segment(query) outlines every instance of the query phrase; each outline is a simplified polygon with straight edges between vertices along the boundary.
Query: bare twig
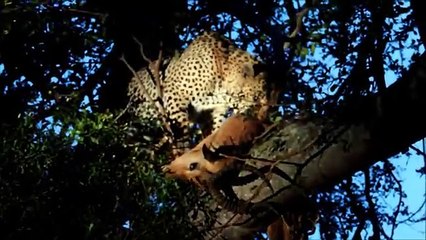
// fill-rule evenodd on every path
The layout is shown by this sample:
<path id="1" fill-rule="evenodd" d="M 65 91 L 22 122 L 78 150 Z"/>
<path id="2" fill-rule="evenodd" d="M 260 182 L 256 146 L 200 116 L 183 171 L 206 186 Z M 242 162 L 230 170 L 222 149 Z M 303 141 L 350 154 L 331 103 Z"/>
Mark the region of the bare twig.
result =
<path id="1" fill-rule="evenodd" d="M 49 3 L 26 2 L 25 5 L 17 5 L 13 7 L 8 7 L 8 5 L 12 5 L 13 4 L 9 3 L 6 2 L 4 8 L 0 10 L 0 13 L 4 14 L 5 13 L 9 13 L 15 11 L 21 11 L 26 8 L 27 8 L 29 4 L 31 7 L 40 6 L 40 5 L 52 11 L 52 10 L 57 11 L 63 11 L 73 13 L 90 16 L 99 17 L 102 19 L 104 19 L 109 16 L 108 15 L 107 13 L 96 12 L 79 9 L 74 8 L 58 7 L 53 6 L 48 4 Z"/>
<path id="2" fill-rule="evenodd" d="M 143 92 L 143 93 L 146 97 L 152 106 L 158 110 L 154 101 L 148 93 L 143 83 L 143 81 L 140 77 L 140 76 L 130 65 L 124 57 L 123 55 L 120 59 L 120 60 L 124 62 L 124 63 L 138 80 L 140 81 L 140 86 Z M 162 115 L 161 112 L 158 112 L 159 115 Z"/>
<path id="3" fill-rule="evenodd" d="M 133 39 L 139 46 L 140 53 L 143 59 L 148 63 L 148 67 L 146 69 L 149 75 L 155 83 L 156 93 L 157 97 L 162 101 L 163 99 L 162 84 L 160 76 L 160 67 L 162 63 L 163 57 L 162 42 L 160 42 L 160 48 L 157 61 L 153 61 L 148 58 L 145 54 L 143 45 L 137 38 L 133 36 Z M 169 134 L 170 138 L 165 137 L 154 147 L 158 148 L 161 147 L 164 143 L 168 142 L 172 144 L 172 149 L 177 149 L 174 143 L 174 135 L 171 129 L 170 125 L 166 119 L 166 115 L 167 115 L 162 102 L 157 105 L 151 98 L 151 102 L 156 109 L 159 114 L 160 114 L 163 125 Z M 174 155 L 178 153 L 176 150 L 172 150 L 173 154 Z M 153 72 L 151 72 L 151 68 L 153 68 Z M 146 94 L 146 89 L 143 93 Z M 149 97 L 151 96 L 146 95 Z"/>
<path id="4" fill-rule="evenodd" d="M 162 86 L 161 80 L 160 77 L 160 66 L 162 61 L 163 55 L 163 49 L 162 51 L 163 44 L 164 43 L 160 42 L 160 48 L 157 61 L 154 68 L 154 80 L 155 78 L 157 96 L 161 99 L 163 99 L 163 94 L 161 86 Z"/>
<path id="5" fill-rule="evenodd" d="M 423 158 L 425 165 L 426 168 L 426 153 L 425 155 L 426 149 L 426 142 L 424 137 L 422 140 L 423 155 Z"/>
<path id="6" fill-rule="evenodd" d="M 162 60 L 163 53 L 162 48 L 162 43 L 160 43 L 160 49 L 157 61 L 152 61 L 145 55 L 143 45 L 137 38 L 133 36 L 134 41 L 139 45 L 140 53 L 143 59 L 148 63 L 148 67 L 146 69 L 156 84 L 156 92 L 159 99 L 164 99 L 161 97 L 163 97 L 161 85 L 162 85 L 160 77 L 160 68 Z M 166 113 L 166 112 L 163 105 L 157 105 L 153 104 L 157 109 L 163 116 L 165 119 Z M 154 73 L 151 72 L 151 66 L 154 70 Z M 168 124 L 164 120 L 164 124 Z M 170 128 L 170 133 L 172 133 L 171 130 Z"/>
<path id="7" fill-rule="evenodd" d="M 413 149 L 417 154 L 422 156 L 423 158 L 424 163 L 424 167 L 422 168 L 426 168 L 426 142 L 424 137 L 422 140 L 422 150 L 419 149 L 413 145 L 412 144 L 409 148 Z"/>
<path id="8" fill-rule="evenodd" d="M 353 235 L 352 240 L 362 240 L 361 233 L 364 229 L 366 221 L 366 216 L 364 207 L 360 204 L 359 197 L 360 197 L 356 192 L 352 191 L 351 186 L 353 182 L 351 177 L 349 177 L 346 182 L 342 182 L 342 187 L 345 191 L 348 196 L 349 200 L 349 205 L 351 209 L 351 210 L 355 215 L 359 222 L 358 223 Z"/>
<path id="9" fill-rule="evenodd" d="M 412 218 L 420 212 L 426 204 L 426 199 L 425 199 L 418 209 L 413 213 L 405 219 L 398 222 L 398 224 L 409 222 L 413 222 Z M 413 221 L 416 222 L 416 220 Z"/>
<path id="10" fill-rule="evenodd" d="M 383 234 L 386 239 L 390 239 L 384 232 L 377 216 L 376 207 L 371 195 L 371 183 L 370 170 L 365 170 L 364 173 L 365 183 L 365 187 L 364 191 L 368 206 L 367 213 L 368 218 L 370 221 L 372 225 L 373 231 L 373 235 L 368 239 L 376 240 L 380 239 L 381 232 Z"/>
<path id="11" fill-rule="evenodd" d="M 223 229 L 233 225 L 230 225 L 232 220 L 239 214 L 235 213 L 234 214 L 231 218 L 230 217 L 226 223 L 220 226 L 211 229 L 214 230 L 218 230 L 209 240 L 215 239 L 223 230 Z M 262 188 L 267 184 L 266 181 L 268 179 L 263 179 L 262 183 L 258 185 L 253 194 L 247 201 L 250 202 L 257 196 L 259 195 Z M 283 223 L 285 222 L 284 217 L 276 211 L 273 209 L 276 213 L 276 214 L 281 216 Z"/>
<path id="12" fill-rule="evenodd" d="M 425 149 L 423 149 L 423 151 L 412 145 L 408 148 L 410 148 L 413 149 L 417 154 L 423 156 L 423 158 L 426 158 L 426 156 Z M 423 148 L 425 148 L 425 147 L 424 145 Z"/>
<path id="13" fill-rule="evenodd" d="M 123 116 L 126 111 L 128 110 L 131 105 L 131 101 L 129 100 L 126 106 L 123 111 L 122 111 L 118 114 L 114 120 L 115 123 L 119 118 Z"/>
<path id="14" fill-rule="evenodd" d="M 398 204 L 396 209 L 393 214 L 392 225 L 391 233 L 390 238 L 393 239 L 394 232 L 396 227 L 398 224 L 396 223 L 397 217 L 400 211 L 400 209 L 402 205 L 402 197 L 403 193 L 402 186 L 401 182 L 399 180 L 391 170 L 389 170 L 389 172 L 391 176 L 394 181 L 398 186 L 399 195 Z"/>
<path id="15" fill-rule="evenodd" d="M 107 13 L 96 12 L 83 10 L 79 9 L 68 8 L 61 8 L 61 10 L 66 11 L 73 13 L 77 13 L 80 14 L 93 16 L 100 17 L 103 19 L 104 19 L 109 16 L 108 15 Z M 51 6 L 47 6 L 47 7 L 52 8 Z"/>
<path id="16" fill-rule="evenodd" d="M 137 38 L 133 36 L 132 39 L 133 37 L 133 39 L 139 46 L 140 53 L 143 59 L 150 65 L 152 64 L 152 61 L 145 55 L 143 45 Z"/>
<path id="17" fill-rule="evenodd" d="M 300 31 L 302 30 L 303 24 L 303 17 L 308 13 L 310 9 L 318 4 L 319 0 L 312 0 L 312 4 L 306 4 L 305 6 L 300 12 L 296 13 L 296 26 L 292 33 L 288 36 L 291 39 L 295 38 Z M 285 49 L 289 48 L 290 44 L 289 40 L 288 42 L 284 42 L 284 44 L 283 48 Z"/>
<path id="18" fill-rule="evenodd" d="M 250 157 L 246 158 L 242 158 L 234 156 L 225 155 L 220 153 L 221 156 L 232 159 L 240 161 L 255 160 L 270 162 L 272 163 L 269 171 L 267 177 L 263 179 L 262 183 L 257 186 L 253 194 L 247 201 L 249 202 L 251 201 L 260 194 L 261 189 L 266 185 L 268 185 L 269 184 L 265 181 L 268 181 L 272 173 L 273 168 L 279 163 L 283 164 L 287 164 L 299 166 L 302 164 L 291 162 L 289 162 L 281 160 L 274 161 L 274 160 L 265 159 Z M 214 228 L 218 230 L 216 233 L 211 239 L 214 239 L 221 231 L 219 230 L 222 230 L 230 225 L 231 221 L 238 215 L 234 214 L 226 223 L 218 227 Z M 280 216 L 283 223 L 284 225 L 285 221 L 283 215 L 282 215 L 274 209 L 271 209 L 276 212 L 276 214 Z M 293 156 L 299 152 L 293 153 L 294 152 L 290 153 L 289 152 L 289 156 Z M 311 146 L 312 144 L 311 142 L 307 147 Z M 272 188 L 271 190 L 274 195 L 274 191 Z"/>
<path id="19" fill-rule="evenodd" d="M 143 93 L 146 97 L 150 103 L 157 111 L 157 112 L 161 119 L 163 123 L 163 127 L 167 130 L 172 138 L 173 138 L 173 133 L 166 119 L 163 108 L 156 105 L 155 102 L 148 93 L 143 83 L 143 81 L 133 68 L 131 67 L 124 57 L 125 56 L 123 56 L 119 59 L 125 63 L 125 64 L 137 79 L 139 80 L 141 89 L 142 89 Z M 172 141 L 172 139 L 167 139 L 170 141 Z"/>
<path id="20" fill-rule="evenodd" d="M 240 156 L 229 155 L 221 153 L 219 153 L 218 152 L 219 156 L 230 159 L 239 161 L 243 161 L 245 162 L 248 160 L 252 160 L 261 162 L 265 162 L 275 164 L 278 162 L 279 163 L 290 165 L 298 166 L 302 166 L 303 164 L 281 160 L 274 160 L 263 158 L 254 157 L 250 155 L 242 156 L 238 157 Z"/>
<path id="21" fill-rule="evenodd" d="M 208 240 L 216 239 L 216 237 L 220 234 L 223 229 L 227 227 L 231 226 L 233 225 L 230 225 L 232 220 L 239 214 L 235 213 L 231 216 L 233 217 L 230 217 L 226 223 L 220 226 L 211 228 L 211 230 L 217 230 L 215 234 L 213 234 L 211 238 Z"/>
<path id="22" fill-rule="evenodd" d="M 296 15 L 296 26 L 292 33 L 287 37 L 291 38 L 295 38 L 300 31 L 301 31 L 303 22 L 303 18 L 309 10 L 309 8 L 303 8 L 302 11 L 298 12 Z M 284 49 L 285 49 L 289 48 L 290 44 L 290 42 L 285 42 L 284 45 Z"/>

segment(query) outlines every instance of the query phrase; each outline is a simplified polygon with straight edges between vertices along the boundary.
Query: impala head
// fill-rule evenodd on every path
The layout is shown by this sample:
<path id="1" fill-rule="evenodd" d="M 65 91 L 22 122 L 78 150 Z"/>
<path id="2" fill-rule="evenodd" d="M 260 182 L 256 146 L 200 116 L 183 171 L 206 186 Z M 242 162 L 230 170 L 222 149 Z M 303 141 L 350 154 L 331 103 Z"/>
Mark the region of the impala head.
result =
<path id="1" fill-rule="evenodd" d="M 223 167 L 224 161 L 218 161 L 206 160 L 203 153 L 207 149 L 204 144 L 204 151 L 201 149 L 193 149 L 186 153 L 178 157 L 167 165 L 162 166 L 162 170 L 165 175 L 170 178 L 175 178 L 189 181 L 194 183 L 200 187 L 204 187 L 203 186 L 204 181 L 208 179 L 212 174 L 217 172 Z"/>
<path id="2" fill-rule="evenodd" d="M 203 188 L 204 183 L 211 177 L 211 175 L 218 172 L 228 164 L 233 161 L 232 158 L 225 158 L 217 153 L 230 153 L 247 148 L 256 136 L 258 136 L 264 129 L 262 124 L 258 120 L 247 119 L 243 116 L 233 116 L 226 120 L 221 127 L 201 141 L 199 144 L 189 151 L 178 157 L 168 164 L 163 166 L 162 167 L 162 172 L 165 173 L 166 177 L 180 179 L 190 181 Z"/>

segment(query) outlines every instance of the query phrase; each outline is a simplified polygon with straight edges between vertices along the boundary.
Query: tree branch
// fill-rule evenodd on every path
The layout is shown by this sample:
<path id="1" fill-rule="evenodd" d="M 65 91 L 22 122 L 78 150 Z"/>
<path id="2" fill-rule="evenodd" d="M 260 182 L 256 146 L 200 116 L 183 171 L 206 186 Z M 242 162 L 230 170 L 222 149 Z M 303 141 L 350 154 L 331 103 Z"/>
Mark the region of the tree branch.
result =
<path id="1" fill-rule="evenodd" d="M 304 16 L 308 13 L 311 8 L 316 6 L 318 4 L 319 0 L 311 0 L 313 1 L 308 1 L 305 5 L 302 10 L 297 13 L 296 14 L 296 18 L 295 22 L 296 26 L 292 32 L 288 37 L 292 39 L 296 38 L 299 33 L 301 32 L 303 25 L 303 20 Z M 288 13 L 293 12 L 294 8 L 290 0 L 288 3 L 286 3 Z M 284 50 L 285 49 L 289 48 L 290 44 L 290 41 L 286 41 L 283 46 Z"/>
<path id="2" fill-rule="evenodd" d="M 385 166 L 385 171 L 387 171 L 391 176 L 393 181 L 397 184 L 399 193 L 399 197 L 397 206 L 393 214 L 392 225 L 391 233 L 390 235 L 390 239 L 393 239 L 393 236 L 396 228 L 398 224 L 397 223 L 398 213 L 399 215 L 400 211 L 403 201 L 403 197 L 401 196 L 405 193 L 403 193 L 403 188 L 401 182 L 395 175 L 389 167 L 387 169 Z M 387 161 L 386 160 L 385 164 L 389 165 L 391 164 Z"/>
<path id="3" fill-rule="evenodd" d="M 379 221 L 377 217 L 376 207 L 371 195 L 371 185 L 370 170 L 364 170 L 364 175 L 365 187 L 364 191 L 365 195 L 368 205 L 367 214 L 369 219 L 372 224 L 373 228 L 373 235 L 368 239 L 375 240 L 380 240 L 381 226 Z"/>
<path id="4" fill-rule="evenodd" d="M 143 93 L 146 97 L 154 109 L 156 109 L 156 110 L 162 121 L 163 126 L 173 139 L 173 132 L 171 129 L 171 128 L 166 119 L 164 108 L 161 107 L 163 106 L 158 106 L 148 93 L 142 82 L 143 81 L 140 77 L 138 73 L 133 69 L 125 59 L 123 55 L 121 58 L 121 59 L 124 63 L 129 69 L 133 74 L 135 78 L 137 78 L 139 80 L 141 89 L 142 89 Z M 167 140 L 172 142 L 172 139 L 167 139 Z"/>
<path id="5" fill-rule="evenodd" d="M 362 240 L 361 233 L 364 229 L 366 221 L 365 211 L 364 207 L 360 204 L 358 200 L 359 196 L 354 194 L 351 188 L 352 182 L 353 184 L 352 177 L 349 177 L 346 183 L 342 185 L 343 188 L 348 196 L 349 200 L 349 205 L 351 209 L 351 210 L 355 215 L 359 222 L 357 227 L 354 233 L 352 240 Z"/>
<path id="6" fill-rule="evenodd" d="M 379 7 L 380 3 L 381 2 L 377 2 L 377 4 L 373 3 L 373 9 L 371 9 L 372 13 L 372 32 L 375 36 L 376 44 L 372 43 L 373 44 L 372 48 L 374 49 L 372 53 L 372 63 L 373 73 L 377 87 L 378 91 L 383 91 L 386 87 L 384 75 L 385 75 L 383 54 L 384 54 L 385 47 L 388 41 L 384 37 L 384 31 L 385 17 L 382 9 L 383 5 Z"/>
<path id="7" fill-rule="evenodd" d="M 251 150 L 250 154 L 258 158 L 271 159 L 294 149 L 298 154 L 284 160 L 288 162 L 303 163 L 317 152 L 323 146 L 330 144 L 322 153 L 314 157 L 307 166 L 302 169 L 296 180 L 299 187 L 294 186 L 277 174 L 273 174 L 271 181 L 275 194 L 268 188 L 263 188 L 259 196 L 252 201 L 254 205 L 253 210 L 257 214 L 240 215 L 240 220 L 233 225 L 224 229 L 221 236 L 231 239 L 246 239 L 270 224 L 279 217 L 276 211 L 285 211 L 292 206 L 291 202 L 302 194 L 306 194 L 312 191 L 320 191 L 335 184 L 358 171 L 367 168 L 376 162 L 390 157 L 400 152 L 407 150 L 410 145 L 426 136 L 426 116 L 418 109 L 426 109 L 426 54 L 422 54 L 411 66 L 410 70 L 403 74 L 402 78 L 382 92 L 374 97 L 364 98 L 362 102 L 356 104 L 357 107 L 349 106 L 350 111 L 342 109 L 342 114 L 338 121 L 318 118 L 309 120 L 286 123 L 267 135 Z M 259 183 L 254 183 L 234 188 L 240 198 L 251 196 L 251 187 Z M 297 167 L 286 164 L 276 164 L 280 169 L 290 176 L 297 172 Z M 217 214 L 218 227 L 228 219 L 229 213 L 222 211 Z M 314 138 L 318 138 L 315 144 L 310 148 L 302 152 L 300 148 Z M 265 162 L 252 162 L 258 168 L 272 164 Z M 348 128 L 340 135 L 342 128 Z"/>

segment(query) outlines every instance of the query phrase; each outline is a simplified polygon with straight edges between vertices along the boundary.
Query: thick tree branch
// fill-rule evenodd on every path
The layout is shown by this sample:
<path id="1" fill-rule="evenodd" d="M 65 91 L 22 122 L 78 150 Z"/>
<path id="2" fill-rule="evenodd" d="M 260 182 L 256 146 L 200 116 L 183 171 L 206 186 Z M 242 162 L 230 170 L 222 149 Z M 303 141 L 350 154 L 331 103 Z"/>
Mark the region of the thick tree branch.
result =
<path id="1" fill-rule="evenodd" d="M 275 188 L 275 193 L 271 192 L 269 188 L 263 188 L 258 197 L 253 198 L 254 205 L 252 215 L 240 215 L 232 221 L 233 225 L 224 229 L 220 234 L 230 239 L 246 239 L 270 224 L 278 217 L 277 211 L 284 212 L 292 207 L 292 202 L 302 194 L 308 194 L 313 191 L 319 191 L 335 184 L 358 171 L 366 169 L 374 163 L 388 158 L 400 152 L 406 151 L 411 144 L 426 136 L 426 117 L 421 110 L 426 108 L 426 54 L 422 54 L 412 65 L 409 71 L 403 74 L 402 78 L 378 95 L 369 98 L 365 98 L 362 102 L 341 111 L 341 116 L 338 120 L 316 119 L 283 123 L 279 129 L 268 134 L 252 149 L 251 154 L 255 157 L 304 163 L 309 160 L 306 166 L 301 169 L 296 166 L 278 163 L 277 167 L 288 175 L 293 177 L 299 186 L 292 185 L 277 174 L 272 175 L 271 185 Z M 236 191 L 241 198 L 249 198 L 252 194 L 250 188 L 260 182 L 255 182 L 242 187 L 235 187 Z M 217 216 L 217 220 L 222 223 L 227 221 L 231 213 L 222 211 Z M 268 162 L 251 162 L 258 167 L 268 166 Z M 302 151 L 314 138 L 316 142 L 308 150 Z M 287 158 L 283 157 L 291 151 L 299 153 Z"/>

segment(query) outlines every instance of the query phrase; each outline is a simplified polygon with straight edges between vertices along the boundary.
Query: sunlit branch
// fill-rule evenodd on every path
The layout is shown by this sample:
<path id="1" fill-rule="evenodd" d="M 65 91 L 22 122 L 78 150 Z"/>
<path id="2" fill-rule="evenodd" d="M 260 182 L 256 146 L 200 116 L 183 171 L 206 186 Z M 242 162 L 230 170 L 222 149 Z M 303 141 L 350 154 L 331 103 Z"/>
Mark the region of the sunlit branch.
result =
<path id="1" fill-rule="evenodd" d="M 135 37 L 133 37 L 134 41 L 139 45 L 140 53 L 144 60 L 148 63 L 148 67 L 146 69 L 151 77 L 153 78 L 156 84 L 156 89 L 157 95 L 161 100 L 163 95 L 161 89 L 161 81 L 159 71 L 160 71 L 160 67 L 162 60 L 163 51 L 162 50 L 162 43 L 160 43 L 160 49 L 157 61 L 154 62 L 149 59 L 145 54 L 143 44 Z M 164 118 L 166 114 L 164 109 L 162 105 L 157 106 L 154 102 L 154 107 L 158 110 Z M 151 72 L 151 67 L 153 67 L 154 71 L 154 73 Z"/>
<path id="2" fill-rule="evenodd" d="M 162 89 L 161 86 L 162 85 L 160 77 L 160 66 L 163 60 L 163 44 L 164 43 L 160 42 L 160 48 L 158 56 L 157 61 L 154 68 L 154 76 L 156 84 L 156 88 L 157 96 L 159 96 L 160 99 L 163 99 L 163 92 L 160 90 Z M 164 112 L 164 109 L 161 110 Z"/>
<path id="3" fill-rule="evenodd" d="M 154 107 L 161 118 L 163 123 L 163 125 L 168 132 L 169 132 L 170 136 L 173 136 L 173 133 L 171 129 L 169 124 L 167 122 L 165 116 L 162 111 L 158 108 L 154 101 L 148 93 L 145 87 L 144 86 L 143 81 L 133 68 L 131 67 L 124 57 L 125 56 L 123 56 L 119 59 L 125 63 L 125 64 L 133 74 L 140 82 L 140 86 L 144 94 L 147 98 L 151 105 Z"/>
<path id="4" fill-rule="evenodd" d="M 318 4 L 319 0 L 312 0 L 312 2 L 308 1 L 307 0 L 307 4 L 305 6 L 300 12 L 296 13 L 296 24 L 295 28 L 289 36 L 288 35 L 289 39 L 294 39 L 301 31 L 303 27 L 303 20 L 304 16 L 308 13 L 310 9 Z M 290 41 L 285 41 L 283 47 L 285 49 L 289 48 L 290 44 Z"/>

